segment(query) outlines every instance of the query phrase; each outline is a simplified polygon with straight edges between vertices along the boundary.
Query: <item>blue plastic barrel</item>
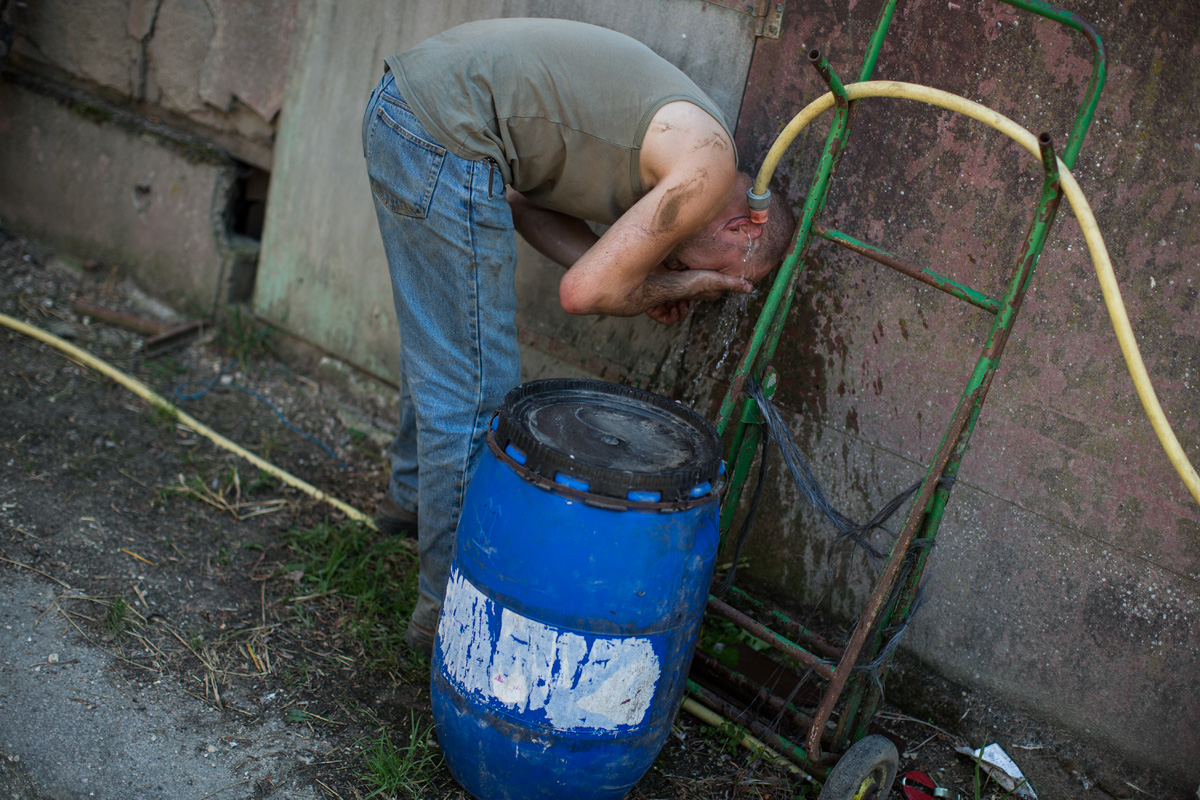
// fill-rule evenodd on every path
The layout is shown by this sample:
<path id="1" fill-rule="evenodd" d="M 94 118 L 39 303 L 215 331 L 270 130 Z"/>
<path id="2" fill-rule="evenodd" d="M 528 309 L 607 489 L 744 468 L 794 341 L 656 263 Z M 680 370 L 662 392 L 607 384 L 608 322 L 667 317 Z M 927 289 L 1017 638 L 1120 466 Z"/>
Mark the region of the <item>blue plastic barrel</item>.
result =
<path id="1" fill-rule="evenodd" d="M 679 705 L 709 589 L 718 543 L 718 483 L 721 474 L 720 441 L 713 426 L 690 410 L 655 394 L 597 380 L 551 380 L 529 383 L 510 391 L 489 430 L 488 447 L 468 488 L 457 532 L 457 547 L 438 628 L 432 671 L 432 704 L 438 740 L 450 771 L 468 792 L 482 800 L 622 798 L 642 776 L 664 745 Z"/>

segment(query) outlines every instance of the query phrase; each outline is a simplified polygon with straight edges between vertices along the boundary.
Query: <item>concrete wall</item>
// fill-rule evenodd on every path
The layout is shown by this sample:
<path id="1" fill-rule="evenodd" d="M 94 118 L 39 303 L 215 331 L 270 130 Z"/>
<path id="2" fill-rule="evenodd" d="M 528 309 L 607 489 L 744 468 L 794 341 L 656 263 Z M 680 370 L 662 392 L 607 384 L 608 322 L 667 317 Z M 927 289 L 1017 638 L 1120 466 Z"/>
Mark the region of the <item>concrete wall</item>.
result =
<path id="1" fill-rule="evenodd" d="M 173 143 L 167 144 L 119 125 L 116 117 L 97 114 L 97 107 L 88 103 L 84 113 L 47 95 L 0 82 L 0 219 L 69 253 L 123 269 L 156 295 L 173 301 L 190 314 L 208 313 L 217 297 L 217 287 L 228 285 L 236 252 L 219 224 L 234 177 L 233 164 L 204 150 Z"/>
<path id="2" fill-rule="evenodd" d="M 240 160 L 270 170 L 275 118 L 280 111 L 299 0 L 90 0 L 84 4 L 70 0 L 29 0 L 9 5 L 17 36 L 8 62 L 11 67 L 53 77 L 95 92 L 105 99 L 127 101 L 149 115 L 217 143 Z"/>
<path id="3" fill-rule="evenodd" d="M 211 311 L 213 302 L 248 294 L 258 244 L 233 234 L 229 216 L 235 192 L 251 167 L 269 171 L 299 0 L 258 0 L 252 3 L 215 0 L 99 0 L 82 4 L 68 0 L 31 0 L 7 4 L 5 20 L 17 29 L 0 84 L 0 216 L 6 224 L 81 257 L 97 259 L 123 269 L 164 298 L 193 311 Z"/>
<path id="4" fill-rule="evenodd" d="M 1141 410 L 1115 340 L 1078 226 L 1064 203 L 959 476 L 932 560 L 927 602 L 907 635 L 907 646 L 949 677 L 989 689 L 1194 787 L 1200 778 L 1200 631 L 1200 512 L 1165 458 Z M 1200 269 L 1196 203 L 1200 196 L 1200 76 L 1192 66 L 1200 50 L 1200 7 L 1190 0 L 1138 3 L 1096 0 L 1064 4 L 1094 24 L 1108 45 L 1108 84 L 1075 171 L 1105 235 L 1138 340 L 1166 412 L 1192 461 L 1200 461 Z M 775 362 L 783 381 L 777 399 L 835 503 L 859 520 L 920 475 L 934 453 L 989 326 L 988 315 L 826 244 L 815 248 Z M 967 119 L 899 100 L 865 100 L 826 212 L 826 224 L 996 294 L 1030 223 L 1040 180 L 1033 160 L 997 134 Z M 875 77 L 926 83 L 979 101 L 1063 144 L 1089 75 L 1091 55 L 1084 37 L 996 2 L 901 3 Z M 737 134 L 744 159 L 757 164 L 785 120 L 826 89 L 803 57 L 810 47 L 821 47 L 846 82 L 854 79 L 880 3 L 811 2 L 786 14 L 782 40 L 758 44 Z M 831 527 L 816 520 L 776 473 L 749 551 L 748 582 L 795 608 L 822 600 L 845 615 L 858 614 L 871 578 L 861 559 L 832 546 Z M 793 145 L 779 173 L 791 199 L 803 200 L 829 124 L 824 119 Z"/>

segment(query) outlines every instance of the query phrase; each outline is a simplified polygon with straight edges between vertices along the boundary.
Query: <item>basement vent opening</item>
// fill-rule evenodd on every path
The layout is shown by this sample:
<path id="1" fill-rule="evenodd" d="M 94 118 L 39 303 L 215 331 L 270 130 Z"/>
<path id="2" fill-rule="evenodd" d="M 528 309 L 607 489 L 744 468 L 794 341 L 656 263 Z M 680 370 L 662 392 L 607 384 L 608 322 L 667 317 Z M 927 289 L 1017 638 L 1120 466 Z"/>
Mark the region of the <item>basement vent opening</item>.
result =
<path id="1" fill-rule="evenodd" d="M 252 296 L 256 277 L 259 253 L 264 224 L 270 173 L 245 163 L 237 162 L 236 174 L 229 195 L 225 213 L 226 239 L 228 248 L 227 275 L 224 287 L 225 302 L 237 304 L 249 302 Z"/>
<path id="2" fill-rule="evenodd" d="M 265 171 L 239 161 L 235 179 L 230 198 L 228 217 L 230 232 L 256 240 L 261 240 L 263 228 L 270 174 Z"/>

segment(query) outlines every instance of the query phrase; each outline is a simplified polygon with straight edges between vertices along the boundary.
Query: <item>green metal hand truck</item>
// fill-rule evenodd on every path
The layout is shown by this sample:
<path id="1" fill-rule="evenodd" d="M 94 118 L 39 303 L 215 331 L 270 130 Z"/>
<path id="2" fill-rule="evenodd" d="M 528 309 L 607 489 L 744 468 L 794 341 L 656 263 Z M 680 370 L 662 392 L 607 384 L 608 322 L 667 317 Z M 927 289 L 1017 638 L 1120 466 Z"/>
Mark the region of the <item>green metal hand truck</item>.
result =
<path id="1" fill-rule="evenodd" d="M 866 733 L 880 701 L 881 680 L 854 667 L 867 663 L 882 672 L 889 654 L 886 630 L 907 620 L 956 475 L 1062 197 L 1057 159 L 1047 134 L 1039 137 L 1043 178 L 1040 200 L 1004 296 L 995 298 L 820 224 L 832 177 L 848 140 L 858 101 L 853 101 L 823 55 L 814 50 L 807 56 L 834 96 L 836 110 L 790 251 L 778 273 L 720 408 L 716 427 L 723 437 L 730 426 L 729 483 L 721 514 L 722 541 L 726 542 L 763 435 L 764 416 L 746 392 L 748 380 L 757 382 L 768 399 L 775 391 L 774 373 L 770 363 L 794 297 L 802 267 L 814 237 L 842 246 L 994 315 L 993 324 L 932 461 L 908 507 L 904 525 L 893 543 L 848 644 L 838 647 L 735 586 L 721 597 L 709 597 L 709 613 L 731 622 L 771 646 L 785 660 L 827 682 L 816 706 L 802 709 L 739 672 L 709 660 L 704 670 L 694 669 L 688 692 L 692 700 L 728 718 L 746 719 L 746 705 L 754 700 L 806 732 L 802 747 L 779 734 L 772 725 L 751 719 L 741 723 L 756 740 L 791 760 L 807 781 L 822 784 L 821 800 L 886 798 L 899 765 L 895 747 L 885 737 Z M 1001 0 L 1085 34 L 1093 50 L 1093 72 L 1060 161 L 1072 167 L 1092 119 L 1105 79 L 1105 57 L 1101 40 L 1092 27 L 1074 15 L 1040 0 Z M 858 75 L 858 82 L 870 80 L 898 1 L 885 0 Z"/>

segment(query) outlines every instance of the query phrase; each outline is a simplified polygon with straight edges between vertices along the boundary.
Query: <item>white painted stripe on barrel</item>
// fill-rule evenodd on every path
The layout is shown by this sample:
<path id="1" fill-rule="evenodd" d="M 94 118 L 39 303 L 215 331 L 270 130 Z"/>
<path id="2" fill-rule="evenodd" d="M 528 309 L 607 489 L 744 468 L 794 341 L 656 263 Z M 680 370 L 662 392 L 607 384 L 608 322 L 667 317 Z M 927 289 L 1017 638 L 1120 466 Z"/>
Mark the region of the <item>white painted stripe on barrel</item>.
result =
<path id="1" fill-rule="evenodd" d="M 518 714 L 543 710 L 551 724 L 559 730 L 609 730 L 641 724 L 651 704 L 662 669 L 649 639 L 641 637 L 590 637 L 555 628 L 500 606 L 500 631 L 494 641 L 487 621 L 496 615 L 497 606 L 456 569 L 452 569 L 439 624 L 439 646 L 446 674 L 463 693 L 474 693 L 494 699 Z"/>

